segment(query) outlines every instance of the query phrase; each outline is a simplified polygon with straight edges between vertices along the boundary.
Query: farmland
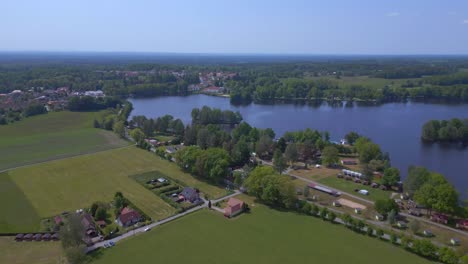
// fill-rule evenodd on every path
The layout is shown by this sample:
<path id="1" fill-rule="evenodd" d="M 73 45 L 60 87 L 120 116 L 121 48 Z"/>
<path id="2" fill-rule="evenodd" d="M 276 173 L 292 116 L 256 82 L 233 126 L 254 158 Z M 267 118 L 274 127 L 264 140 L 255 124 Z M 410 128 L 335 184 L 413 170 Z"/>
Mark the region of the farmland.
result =
<path id="1" fill-rule="evenodd" d="M 164 263 L 299 263 L 312 261 L 318 263 L 374 263 L 378 259 L 380 264 L 391 263 L 430 263 L 425 260 L 394 246 L 381 241 L 351 232 L 343 227 L 324 222 L 318 219 L 288 212 L 279 212 L 258 204 L 252 206 L 252 212 L 231 220 L 227 220 L 218 213 L 204 210 L 190 215 L 132 239 L 120 243 L 114 248 L 100 251 L 94 254 L 95 264 L 118 263 L 152 263 L 156 261 Z M 178 254 L 183 247 L 184 254 Z"/>
<path id="2" fill-rule="evenodd" d="M 114 133 L 100 129 L 93 128 L 93 122 L 94 118 L 99 118 L 100 112 L 72 112 L 64 111 L 62 112 L 53 112 L 45 115 L 35 116 L 12 124 L 0 126 L 0 170 L 28 164 L 87 153 L 110 149 L 127 145 L 128 143 L 118 138 Z"/>
<path id="3" fill-rule="evenodd" d="M 24 264 L 28 263 L 43 264 L 47 264 L 66 263 L 66 260 L 63 254 L 62 248 L 60 242 L 16 242 L 10 237 L 0 237 L 0 263 L 7 263 Z"/>

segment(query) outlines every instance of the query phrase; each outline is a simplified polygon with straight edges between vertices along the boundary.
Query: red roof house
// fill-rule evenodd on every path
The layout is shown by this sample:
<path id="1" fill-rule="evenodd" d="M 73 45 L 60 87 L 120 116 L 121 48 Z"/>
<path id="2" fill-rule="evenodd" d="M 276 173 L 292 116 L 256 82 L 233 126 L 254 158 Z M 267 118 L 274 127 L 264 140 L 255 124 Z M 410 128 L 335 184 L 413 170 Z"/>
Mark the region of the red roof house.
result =
<path id="1" fill-rule="evenodd" d="M 230 198 L 228 201 L 227 207 L 224 210 L 224 216 L 228 217 L 232 217 L 242 212 L 244 206 L 244 202 L 235 198 Z"/>
<path id="2" fill-rule="evenodd" d="M 448 222 L 448 217 L 446 215 L 438 213 L 436 213 L 431 216 L 431 220 L 438 223 L 447 224 Z"/>
<path id="3" fill-rule="evenodd" d="M 142 216 L 136 211 L 128 207 L 126 207 L 122 209 L 118 218 L 118 221 L 119 225 L 127 227 L 134 224 L 139 222 L 142 220 Z"/>

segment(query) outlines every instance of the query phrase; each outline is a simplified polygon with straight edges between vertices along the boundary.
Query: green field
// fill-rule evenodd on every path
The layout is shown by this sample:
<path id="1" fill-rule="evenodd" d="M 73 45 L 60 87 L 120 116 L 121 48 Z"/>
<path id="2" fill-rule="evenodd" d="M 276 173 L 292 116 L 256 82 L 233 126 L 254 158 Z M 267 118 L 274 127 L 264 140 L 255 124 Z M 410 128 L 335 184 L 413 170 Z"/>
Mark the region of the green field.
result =
<path id="1" fill-rule="evenodd" d="M 62 247 L 60 242 L 15 242 L 13 238 L 9 237 L 0 237 L 0 263 L 11 264 L 58 264 L 67 263 L 64 255 L 63 254 Z"/>
<path id="2" fill-rule="evenodd" d="M 54 112 L 44 115 L 34 116 L 12 124 L 0 126 L 0 170 L 6 169 L 18 166 L 85 153 L 89 153 L 124 146 L 129 144 L 125 141 L 120 139 L 114 133 L 100 129 L 93 128 L 93 120 L 102 114 L 98 112 L 72 112 L 65 111 L 61 112 Z"/>
<path id="3" fill-rule="evenodd" d="M 349 181 L 335 177 L 326 177 L 317 181 L 323 184 L 351 194 L 355 194 L 356 196 L 360 196 L 363 198 L 374 201 L 381 199 L 386 199 L 390 198 L 391 191 L 384 191 L 377 188 L 373 188 L 367 185 L 360 184 Z M 369 195 L 367 196 L 362 195 L 355 192 L 354 189 L 364 189 L 369 191 Z"/>
<path id="4" fill-rule="evenodd" d="M 174 164 L 162 159 L 151 153 L 132 146 L 127 147 L 38 164 L 9 171 L 0 175 L 1 183 L 5 183 L 6 192 L 0 192 L 0 201 L 11 201 L 0 215 L 0 232 L 24 231 L 30 233 L 32 227 L 37 226 L 36 219 L 54 216 L 64 211 L 70 211 L 90 206 L 92 202 L 97 201 L 107 202 L 112 200 L 115 192 L 120 191 L 134 204 L 155 220 L 167 217 L 175 213 L 175 209 L 128 176 L 156 170 L 161 171 L 173 179 L 178 179 L 189 185 L 197 188 L 213 197 L 218 197 L 226 194 L 226 190 L 199 181 L 188 174 L 184 173 Z M 18 220 L 26 216 L 30 216 L 30 220 Z"/>
<path id="5" fill-rule="evenodd" d="M 12 180 L 7 173 L 0 173 L 0 199 L 2 201 L 2 213 L 0 216 L 0 232 L 32 232 L 39 229 L 40 218 L 36 211 L 24 194 Z"/>
<path id="6" fill-rule="evenodd" d="M 230 220 L 225 219 L 220 213 L 205 210 L 197 212 L 171 223 L 156 228 L 149 232 L 119 243 L 114 248 L 104 249 L 96 253 L 94 263 L 98 264 L 135 263 L 262 263 L 268 264 L 281 263 L 376 263 L 382 264 L 409 263 L 416 264 L 429 262 L 402 249 L 376 239 L 357 234 L 340 225 L 336 225 L 314 218 L 293 213 L 276 211 L 260 205 L 255 205 L 250 214 L 245 214 Z"/>

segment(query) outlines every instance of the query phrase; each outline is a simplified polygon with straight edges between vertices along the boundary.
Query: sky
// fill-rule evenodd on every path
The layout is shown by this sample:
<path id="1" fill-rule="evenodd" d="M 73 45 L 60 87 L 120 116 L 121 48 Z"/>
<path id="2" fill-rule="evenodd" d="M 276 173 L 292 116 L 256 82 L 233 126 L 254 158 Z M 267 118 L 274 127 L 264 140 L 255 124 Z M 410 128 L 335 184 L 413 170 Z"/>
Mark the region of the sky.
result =
<path id="1" fill-rule="evenodd" d="M 191 53 L 336 54 L 468 54 L 468 0 L 319 0 L 224 0 L 163 0 L 79 0 L 73 1 L 55 0 L 0 0 L 0 51 L 94 51 L 117 52 L 166 52 Z"/>

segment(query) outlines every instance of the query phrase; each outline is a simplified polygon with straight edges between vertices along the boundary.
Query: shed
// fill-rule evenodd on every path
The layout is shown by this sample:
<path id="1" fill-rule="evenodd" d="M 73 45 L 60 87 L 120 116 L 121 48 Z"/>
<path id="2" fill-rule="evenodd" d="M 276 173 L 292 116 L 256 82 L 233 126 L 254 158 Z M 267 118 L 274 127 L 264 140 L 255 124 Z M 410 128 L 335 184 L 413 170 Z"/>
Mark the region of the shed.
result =
<path id="1" fill-rule="evenodd" d="M 42 239 L 42 234 L 35 234 L 33 237 L 34 240 L 37 241 L 41 241 Z"/>
<path id="2" fill-rule="evenodd" d="M 42 240 L 47 241 L 49 241 L 51 237 L 51 234 L 47 233 L 42 235 Z"/>

